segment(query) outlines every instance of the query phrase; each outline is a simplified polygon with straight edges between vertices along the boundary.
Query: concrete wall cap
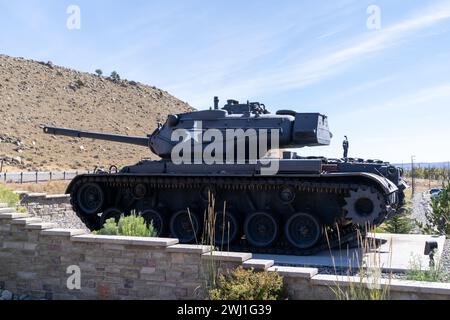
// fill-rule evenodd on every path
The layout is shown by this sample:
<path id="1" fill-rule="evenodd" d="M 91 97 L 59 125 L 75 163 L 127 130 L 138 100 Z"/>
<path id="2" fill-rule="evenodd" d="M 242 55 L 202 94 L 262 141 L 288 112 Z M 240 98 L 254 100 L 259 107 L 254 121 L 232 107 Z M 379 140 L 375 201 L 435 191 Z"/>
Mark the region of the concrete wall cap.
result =
<path id="1" fill-rule="evenodd" d="M 53 223 L 33 223 L 31 224 L 27 224 L 25 227 L 25 229 L 30 230 L 39 230 L 52 229 L 57 227 L 57 224 Z"/>
<path id="2" fill-rule="evenodd" d="M 133 237 L 121 236 L 106 236 L 102 235 L 86 234 L 88 235 L 73 236 L 70 240 L 77 242 L 107 243 L 110 244 L 136 245 L 144 246 L 165 247 L 173 245 L 178 244 L 179 240 L 178 239 L 162 238 Z"/>
<path id="3" fill-rule="evenodd" d="M 81 235 L 89 233 L 85 230 L 81 229 L 68 229 L 56 228 L 52 228 L 54 229 L 50 229 L 42 230 L 40 234 L 44 236 L 68 236 L 68 237 Z"/>
<path id="4" fill-rule="evenodd" d="M 247 269 L 251 269 L 252 268 L 259 271 L 265 271 L 274 265 L 274 260 L 254 259 L 249 259 L 243 263 L 243 267 Z"/>
<path id="5" fill-rule="evenodd" d="M 231 262 L 239 262 L 241 263 L 248 260 L 252 258 L 252 254 L 250 253 L 227 252 L 216 251 L 213 251 L 208 253 L 204 253 L 202 256 L 203 259 L 212 260 L 224 261 Z"/>
<path id="6" fill-rule="evenodd" d="M 450 295 L 450 283 L 427 282 L 423 281 L 413 281 L 397 279 L 393 279 L 389 281 L 385 281 L 389 283 L 390 290 L 396 291 L 415 292 L 419 292 L 429 294 L 435 294 Z"/>
<path id="7" fill-rule="evenodd" d="M 15 213 L 1 213 L 0 215 L 0 219 L 17 219 L 22 218 L 33 217 L 29 214 L 23 213 L 19 213 L 13 212 Z"/>
<path id="8" fill-rule="evenodd" d="M 41 223 L 42 221 L 42 219 L 35 217 L 27 217 L 29 218 L 25 218 L 13 219 L 11 223 L 12 224 L 21 225 L 32 224 Z"/>
<path id="9" fill-rule="evenodd" d="M 212 251 L 212 247 L 211 246 L 201 245 L 195 245 L 181 244 L 177 244 L 172 246 L 167 247 L 167 252 L 176 253 L 196 253 L 201 254 L 206 253 Z"/>
<path id="10" fill-rule="evenodd" d="M 46 197 L 48 195 L 45 193 L 28 193 L 27 196 L 30 197 L 40 197 L 38 198 L 42 197 Z"/>
<path id="11" fill-rule="evenodd" d="M 281 275 L 283 276 L 290 277 L 303 278 L 310 279 L 319 273 L 317 268 L 311 268 L 295 267 L 277 266 L 273 266 L 268 269 L 269 272 L 276 272 Z"/>
<path id="12" fill-rule="evenodd" d="M 53 195 L 48 195 L 47 194 L 46 199 L 57 199 L 70 198 L 70 195 L 66 194 L 57 194 Z"/>
<path id="13" fill-rule="evenodd" d="M 343 286 L 348 286 L 350 282 L 355 283 L 359 283 L 371 285 L 378 284 L 381 286 L 389 286 L 390 291 L 397 292 L 404 292 L 417 293 L 450 295 L 450 283 L 425 282 L 421 281 L 414 281 L 398 279 L 366 279 L 368 278 L 362 279 L 357 276 L 347 277 L 349 276 L 323 275 L 316 275 L 311 280 L 313 285 L 322 286 L 334 286 L 338 285 Z"/>
<path id="14" fill-rule="evenodd" d="M 16 208 L 8 207 L 2 207 L 4 208 L 0 208 L 0 213 L 12 213 L 16 212 Z"/>

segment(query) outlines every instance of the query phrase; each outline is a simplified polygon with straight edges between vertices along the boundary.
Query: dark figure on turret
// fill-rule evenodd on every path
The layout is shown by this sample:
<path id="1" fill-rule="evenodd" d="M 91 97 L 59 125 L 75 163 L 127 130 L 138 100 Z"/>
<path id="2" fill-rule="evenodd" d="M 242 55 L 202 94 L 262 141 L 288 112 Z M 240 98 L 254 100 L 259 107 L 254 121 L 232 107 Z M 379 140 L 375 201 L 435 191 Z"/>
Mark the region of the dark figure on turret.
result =
<path id="1" fill-rule="evenodd" d="M 344 159 L 347 159 L 348 157 L 349 142 L 347 136 L 345 136 L 345 140 L 343 142 L 344 156 L 343 154 Z"/>

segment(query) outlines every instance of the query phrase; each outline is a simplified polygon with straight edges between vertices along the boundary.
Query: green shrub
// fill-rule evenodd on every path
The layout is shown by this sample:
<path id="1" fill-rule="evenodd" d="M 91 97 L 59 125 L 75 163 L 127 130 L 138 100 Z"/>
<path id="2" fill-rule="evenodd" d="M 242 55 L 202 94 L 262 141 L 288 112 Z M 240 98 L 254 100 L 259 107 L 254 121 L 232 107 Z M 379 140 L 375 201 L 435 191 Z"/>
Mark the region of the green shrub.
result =
<path id="1" fill-rule="evenodd" d="M 400 214 L 397 215 L 386 221 L 382 229 L 386 232 L 388 233 L 401 234 L 409 234 L 414 230 L 415 226 L 415 222 L 410 217 L 410 213 L 408 210 L 407 212 Z"/>
<path id="2" fill-rule="evenodd" d="M 250 270 L 246 270 L 242 267 L 239 268 L 225 276 L 221 274 L 218 278 L 217 287 L 209 291 L 211 300 L 279 300 L 285 298 L 285 293 L 283 285 L 283 278 L 278 274 L 274 272 L 256 272 L 252 269 Z"/>
<path id="3" fill-rule="evenodd" d="M 18 194 L 14 193 L 14 191 L 1 185 L 0 186 L 0 203 L 6 203 L 8 206 L 13 207 L 17 206 L 19 199 L 20 199 Z"/>
<path id="4" fill-rule="evenodd" d="M 96 232 L 96 234 L 101 235 L 115 235 L 124 236 L 147 237 L 157 237 L 157 232 L 152 223 L 148 226 L 143 217 L 136 215 L 132 215 L 128 216 L 122 216 L 117 224 L 114 218 L 108 219 L 102 229 Z"/>
<path id="5" fill-rule="evenodd" d="M 120 82 L 121 78 L 119 74 L 115 71 L 113 71 L 110 76 L 109 79 L 114 82 Z"/>
<path id="6" fill-rule="evenodd" d="M 116 223 L 114 218 L 110 218 L 112 219 L 108 219 L 101 230 L 94 232 L 95 234 L 102 235 L 119 235 L 119 229 L 117 224 Z"/>
<path id="7" fill-rule="evenodd" d="M 430 223 L 431 226 L 435 228 L 437 232 L 441 235 L 450 235 L 450 184 L 448 184 L 446 188 L 444 188 L 437 198 L 433 199 L 432 204 L 432 211 L 427 215 L 427 219 Z"/>
<path id="8" fill-rule="evenodd" d="M 103 71 L 100 69 L 96 69 L 95 72 L 99 78 L 100 77 L 103 75 Z"/>

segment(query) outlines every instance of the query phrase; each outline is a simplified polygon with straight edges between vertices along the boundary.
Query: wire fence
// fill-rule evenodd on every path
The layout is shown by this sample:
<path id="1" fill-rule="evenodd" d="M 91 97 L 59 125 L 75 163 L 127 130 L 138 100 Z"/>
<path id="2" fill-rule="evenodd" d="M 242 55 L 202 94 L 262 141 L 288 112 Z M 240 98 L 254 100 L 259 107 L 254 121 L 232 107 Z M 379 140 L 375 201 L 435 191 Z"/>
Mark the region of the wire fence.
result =
<path id="1" fill-rule="evenodd" d="M 76 176 L 80 174 L 89 174 L 91 171 L 53 171 L 49 172 L 8 172 L 0 173 L 0 182 L 9 183 L 21 183 L 19 184 L 28 183 L 36 183 L 54 181 L 61 181 L 72 180 Z"/>

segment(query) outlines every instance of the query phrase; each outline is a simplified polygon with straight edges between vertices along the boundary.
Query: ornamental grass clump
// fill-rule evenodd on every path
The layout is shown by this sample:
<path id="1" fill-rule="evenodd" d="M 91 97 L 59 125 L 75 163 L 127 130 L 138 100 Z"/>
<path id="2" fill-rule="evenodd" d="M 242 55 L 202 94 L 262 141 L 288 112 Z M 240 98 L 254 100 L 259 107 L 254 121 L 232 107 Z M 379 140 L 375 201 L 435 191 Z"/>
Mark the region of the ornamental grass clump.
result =
<path id="1" fill-rule="evenodd" d="M 377 249 L 379 245 L 376 238 L 366 237 L 366 234 L 373 233 L 373 227 L 369 225 L 364 226 L 365 232 L 357 231 L 358 249 L 350 257 L 348 251 L 346 254 L 349 260 L 349 264 L 347 272 L 347 276 L 339 275 L 334 256 L 330 248 L 330 253 L 333 263 L 334 271 L 336 275 L 336 281 L 334 285 L 330 286 L 330 289 L 334 295 L 336 300 L 390 300 L 390 290 L 392 273 L 388 274 L 386 279 L 382 277 L 383 268 L 388 267 L 383 265 L 381 257 L 381 251 Z M 358 261 L 356 276 L 352 276 L 354 268 L 353 261 Z M 392 258 L 392 243 L 389 243 L 389 250 L 390 254 L 389 259 L 389 266 Z M 339 254 L 342 258 L 342 253 Z M 328 235 L 327 240 L 329 244 Z"/>
<path id="2" fill-rule="evenodd" d="M 406 276 L 407 280 L 417 281 L 436 282 L 448 282 L 450 276 L 445 270 L 443 265 L 439 258 L 435 263 L 430 265 L 428 269 L 425 267 L 421 256 L 415 255 L 411 257 L 408 270 L 406 272 Z"/>

